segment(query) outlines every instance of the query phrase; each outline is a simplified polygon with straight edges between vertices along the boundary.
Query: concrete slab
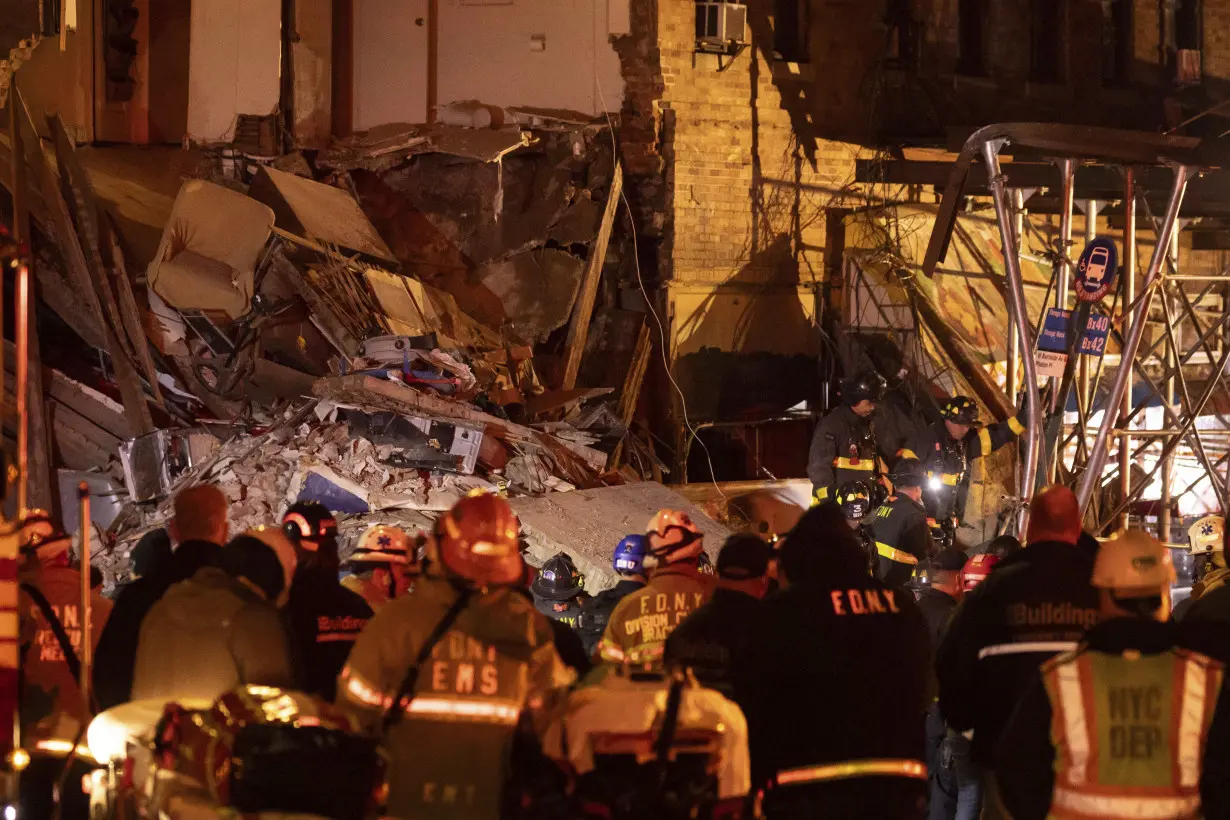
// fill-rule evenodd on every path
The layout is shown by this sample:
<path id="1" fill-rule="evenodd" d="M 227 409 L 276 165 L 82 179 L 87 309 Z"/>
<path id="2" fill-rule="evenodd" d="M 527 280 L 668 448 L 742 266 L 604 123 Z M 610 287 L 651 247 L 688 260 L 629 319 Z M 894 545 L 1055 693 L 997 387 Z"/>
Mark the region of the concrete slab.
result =
<path id="1" fill-rule="evenodd" d="M 709 518 L 695 505 L 673 490 L 658 483 L 644 482 L 619 486 L 552 494 L 541 497 L 512 499 L 511 504 L 521 521 L 523 535 L 528 542 L 527 560 L 538 566 L 558 552 L 568 552 L 586 579 L 585 590 L 594 593 L 613 586 L 618 579 L 611 566 L 613 548 L 624 535 L 643 532 L 649 519 L 661 508 L 681 509 L 688 512 L 704 534 L 706 551 L 713 559 L 731 531 Z"/>

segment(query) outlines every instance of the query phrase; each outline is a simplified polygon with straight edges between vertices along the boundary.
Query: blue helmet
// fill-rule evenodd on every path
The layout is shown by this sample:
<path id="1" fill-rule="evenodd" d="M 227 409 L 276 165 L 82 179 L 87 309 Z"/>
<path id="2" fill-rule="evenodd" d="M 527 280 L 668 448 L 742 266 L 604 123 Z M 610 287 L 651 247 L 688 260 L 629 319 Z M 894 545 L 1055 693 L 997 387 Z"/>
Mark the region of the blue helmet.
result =
<path id="1" fill-rule="evenodd" d="M 630 534 L 621 539 L 614 550 L 613 561 L 613 568 L 619 575 L 638 575 L 644 572 L 643 563 L 648 551 L 648 542 L 646 536 L 638 534 Z"/>

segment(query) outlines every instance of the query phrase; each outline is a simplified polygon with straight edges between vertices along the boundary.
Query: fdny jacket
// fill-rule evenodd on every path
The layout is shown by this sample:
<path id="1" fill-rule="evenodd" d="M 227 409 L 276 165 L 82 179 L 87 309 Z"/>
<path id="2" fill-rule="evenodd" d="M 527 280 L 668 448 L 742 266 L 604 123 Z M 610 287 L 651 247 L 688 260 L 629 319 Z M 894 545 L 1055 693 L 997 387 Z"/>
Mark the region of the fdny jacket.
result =
<path id="1" fill-rule="evenodd" d="M 713 589 L 713 576 L 703 574 L 694 566 L 678 562 L 656 569 L 646 586 L 628 595 L 615 606 L 600 645 L 601 660 L 618 663 L 628 660 L 639 663 L 661 662 L 666 639 L 685 618 L 710 599 Z"/>
<path id="2" fill-rule="evenodd" d="M 645 583 L 639 580 L 624 578 L 617 582 L 614 587 L 600 592 L 583 605 L 576 629 L 588 656 L 592 656 L 600 641 L 616 605 L 626 596 L 644 587 Z"/>
<path id="3" fill-rule="evenodd" d="M 1093 627 L 1078 650 L 1061 655 L 1042 665 L 1002 734 L 996 769 L 1001 798 L 1015 820 L 1041 820 L 1047 817 L 1230 817 L 1230 706 L 1221 665 L 1201 655 L 1176 648 L 1176 625 L 1140 619 L 1118 618 Z"/>
<path id="4" fill-rule="evenodd" d="M 908 582 L 919 562 L 928 559 L 936 549 L 924 507 L 905 494 L 889 497 L 886 503 L 878 508 L 872 518 L 872 527 L 879 563 L 878 578 L 891 586 L 901 586 Z"/>
<path id="5" fill-rule="evenodd" d="M 401 719 L 387 733 L 384 744 L 390 756 L 388 815 L 423 820 L 496 820 L 500 815 L 501 793 L 510 774 L 510 753 L 521 711 L 538 706 L 553 690 L 568 685 L 573 678 L 556 653 L 549 623 L 518 590 L 500 589 L 474 594 L 422 666 L 411 688 L 415 694 Z M 376 733 L 403 680 L 428 637 L 461 594 L 450 581 L 429 576 L 418 581 L 413 595 L 398 597 L 384 606 L 359 636 L 338 683 L 338 704 L 357 717 L 361 725 Z"/>
<path id="6" fill-rule="evenodd" d="M 877 465 L 881 454 L 876 441 L 874 420 L 858 416 L 845 404 L 825 415 L 817 427 L 810 446 L 808 472 L 818 501 L 832 500 L 838 487 L 849 481 L 871 481 L 883 470 Z"/>
<path id="7" fill-rule="evenodd" d="M 952 439 L 943 421 L 919 428 L 898 455 L 920 459 L 930 478 L 939 480 L 939 488 L 924 487 L 924 501 L 931 517 L 938 520 L 959 516 L 963 513 L 968 487 L 969 464 L 973 461 L 986 456 L 1013 440 L 1024 431 L 1022 415 L 1001 422 L 970 430 L 962 440 Z"/>
<path id="8" fill-rule="evenodd" d="M 808 816 L 905 818 L 915 816 L 919 800 L 927 789 L 924 756 L 924 714 L 934 695 L 928 630 L 911 594 L 868 577 L 855 568 L 834 571 L 824 581 L 794 585 L 763 600 L 746 664 L 757 672 L 750 677 L 749 696 L 744 706 L 751 736 L 754 786 L 776 775 L 779 798 L 800 794 L 820 797 Z M 890 761 L 893 773 L 857 770 L 869 761 Z M 855 763 L 855 776 L 843 775 L 831 765 Z"/>
<path id="9" fill-rule="evenodd" d="M 974 730 L 972 758 L 981 765 L 990 765 L 1002 728 L 1018 698 L 1040 664 L 1057 653 L 1073 649 L 1099 617 L 1099 595 L 1090 583 L 1094 556 L 1074 545 L 1058 542 L 1035 542 L 1000 564 L 988 578 L 964 597 L 952 618 L 937 654 L 941 712 L 949 725 L 957 731 Z"/>

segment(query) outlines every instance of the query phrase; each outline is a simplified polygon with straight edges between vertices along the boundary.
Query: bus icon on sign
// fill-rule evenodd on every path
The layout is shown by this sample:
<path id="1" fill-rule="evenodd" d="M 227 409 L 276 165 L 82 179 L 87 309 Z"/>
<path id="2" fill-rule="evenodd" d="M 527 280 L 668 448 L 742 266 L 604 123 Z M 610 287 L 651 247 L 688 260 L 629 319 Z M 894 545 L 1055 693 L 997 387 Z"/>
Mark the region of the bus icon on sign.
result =
<path id="1" fill-rule="evenodd" d="M 1113 241 L 1107 237 L 1097 237 L 1085 247 L 1077 265 L 1075 293 L 1081 301 L 1094 302 L 1101 300 L 1109 291 L 1113 285 L 1117 266 L 1117 249 Z"/>
<path id="2" fill-rule="evenodd" d="M 1107 268 L 1111 262 L 1109 252 L 1105 247 L 1094 248 L 1088 261 L 1085 273 L 1085 282 L 1089 285 L 1100 286 L 1105 276 Z"/>

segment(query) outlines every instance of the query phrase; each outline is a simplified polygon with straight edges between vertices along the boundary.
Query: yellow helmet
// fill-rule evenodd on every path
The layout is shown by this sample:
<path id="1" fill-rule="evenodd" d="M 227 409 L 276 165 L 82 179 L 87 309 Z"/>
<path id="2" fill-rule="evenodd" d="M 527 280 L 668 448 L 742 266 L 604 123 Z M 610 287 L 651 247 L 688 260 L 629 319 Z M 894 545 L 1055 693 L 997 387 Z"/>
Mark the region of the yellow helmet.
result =
<path id="1" fill-rule="evenodd" d="M 1224 519 L 1219 515 L 1209 515 L 1195 522 L 1188 530 L 1188 537 L 1190 550 L 1193 555 L 1224 551 Z"/>
<path id="2" fill-rule="evenodd" d="M 1166 589 L 1175 581 L 1176 575 L 1168 548 L 1157 539 L 1141 530 L 1125 530 L 1116 534 L 1102 544 L 1098 551 L 1091 584 L 1098 588 L 1117 591 L 1131 597 L 1135 594 L 1155 594 Z"/>

